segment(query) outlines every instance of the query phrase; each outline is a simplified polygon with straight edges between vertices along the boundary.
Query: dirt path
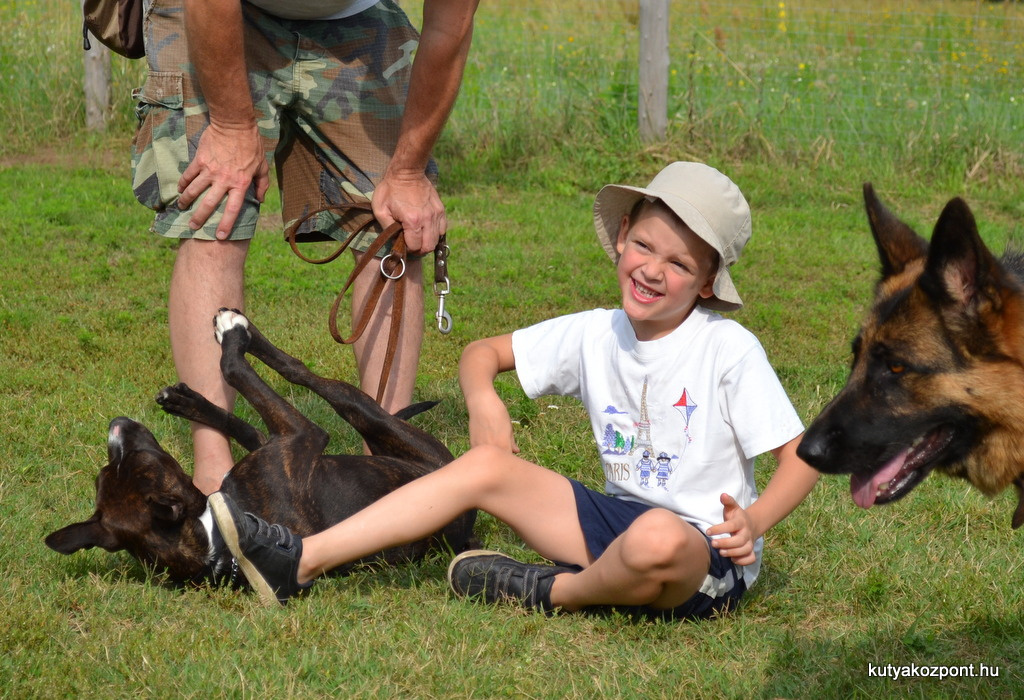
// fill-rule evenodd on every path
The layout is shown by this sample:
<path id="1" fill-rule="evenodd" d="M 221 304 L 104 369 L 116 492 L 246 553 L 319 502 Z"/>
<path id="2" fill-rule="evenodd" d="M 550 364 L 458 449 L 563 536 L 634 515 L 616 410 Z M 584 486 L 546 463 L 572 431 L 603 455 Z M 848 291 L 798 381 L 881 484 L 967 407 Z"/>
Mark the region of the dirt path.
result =
<path id="1" fill-rule="evenodd" d="M 0 168 L 6 168 L 27 165 L 52 165 L 64 167 L 95 167 L 115 173 L 122 172 L 126 173 L 130 171 L 130 137 L 116 136 L 98 138 L 95 143 L 86 143 L 84 139 L 69 139 L 63 144 L 43 147 L 29 153 L 11 155 L 0 158 Z"/>

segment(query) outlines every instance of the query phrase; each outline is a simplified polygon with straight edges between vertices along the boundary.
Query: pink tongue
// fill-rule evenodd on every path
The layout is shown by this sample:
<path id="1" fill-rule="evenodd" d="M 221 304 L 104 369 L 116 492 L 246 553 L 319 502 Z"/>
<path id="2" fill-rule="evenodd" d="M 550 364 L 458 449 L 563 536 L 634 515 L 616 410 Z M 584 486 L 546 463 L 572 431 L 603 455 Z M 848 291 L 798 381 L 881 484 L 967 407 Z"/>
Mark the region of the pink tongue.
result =
<path id="1" fill-rule="evenodd" d="M 854 501 L 858 506 L 866 509 L 871 507 L 875 502 L 879 486 L 893 479 L 904 465 L 911 450 L 908 448 L 897 455 L 880 470 L 872 475 L 863 475 L 855 474 L 851 475 L 851 494 Z"/>

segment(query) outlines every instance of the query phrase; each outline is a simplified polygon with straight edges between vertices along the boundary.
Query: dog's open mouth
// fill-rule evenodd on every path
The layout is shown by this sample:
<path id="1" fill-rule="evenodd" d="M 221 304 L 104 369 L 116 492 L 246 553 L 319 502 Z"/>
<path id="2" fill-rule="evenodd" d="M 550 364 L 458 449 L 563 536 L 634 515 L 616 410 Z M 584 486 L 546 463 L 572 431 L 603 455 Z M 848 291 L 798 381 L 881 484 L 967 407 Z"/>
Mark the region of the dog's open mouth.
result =
<path id="1" fill-rule="evenodd" d="M 937 459 L 951 442 L 954 436 L 954 430 L 949 426 L 941 426 L 915 440 L 909 447 L 902 450 L 877 471 L 870 474 L 851 474 L 851 495 L 857 505 L 866 509 L 877 503 L 882 504 L 897 500 L 905 495 L 924 479 L 935 464 Z"/>

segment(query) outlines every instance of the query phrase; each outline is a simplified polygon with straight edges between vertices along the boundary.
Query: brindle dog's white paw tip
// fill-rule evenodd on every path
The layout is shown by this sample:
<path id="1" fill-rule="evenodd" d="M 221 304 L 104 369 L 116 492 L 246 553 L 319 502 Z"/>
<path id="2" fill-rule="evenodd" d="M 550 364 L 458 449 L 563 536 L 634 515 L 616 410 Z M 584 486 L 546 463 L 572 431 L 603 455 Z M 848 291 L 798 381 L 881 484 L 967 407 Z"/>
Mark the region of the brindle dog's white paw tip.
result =
<path id="1" fill-rule="evenodd" d="M 222 342 L 224 333 L 236 327 L 247 329 L 249 324 L 245 316 L 235 311 L 228 309 L 221 309 L 217 314 L 215 318 L 215 336 L 218 343 Z"/>

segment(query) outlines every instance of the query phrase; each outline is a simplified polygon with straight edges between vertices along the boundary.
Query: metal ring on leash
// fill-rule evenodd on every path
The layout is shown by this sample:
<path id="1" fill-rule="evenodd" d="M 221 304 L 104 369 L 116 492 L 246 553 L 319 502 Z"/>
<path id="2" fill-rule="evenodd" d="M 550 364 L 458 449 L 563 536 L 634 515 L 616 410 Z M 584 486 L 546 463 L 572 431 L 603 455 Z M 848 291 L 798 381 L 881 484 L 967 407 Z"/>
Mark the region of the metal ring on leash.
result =
<path id="1" fill-rule="evenodd" d="M 393 253 L 389 253 L 381 259 L 380 267 L 382 275 L 387 278 L 393 280 L 397 280 L 404 276 L 406 269 L 406 263 L 404 258 L 395 256 Z M 399 270 L 396 274 L 390 273 L 385 269 L 385 264 L 391 257 L 396 257 L 401 264 Z"/>

